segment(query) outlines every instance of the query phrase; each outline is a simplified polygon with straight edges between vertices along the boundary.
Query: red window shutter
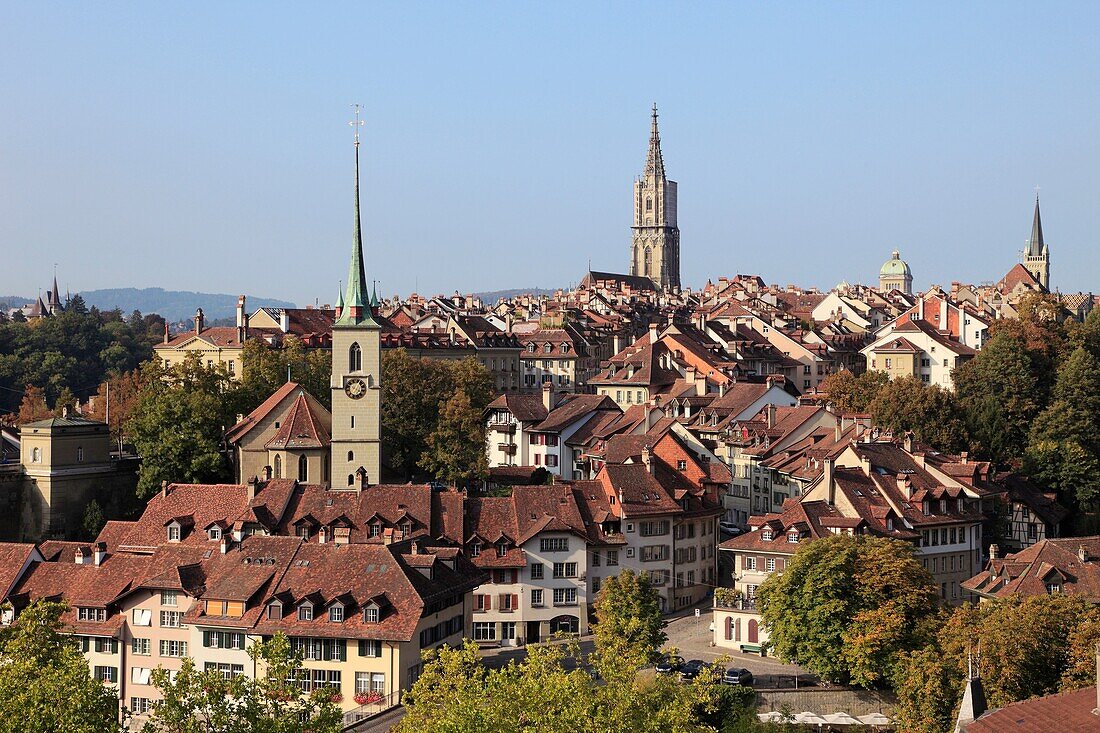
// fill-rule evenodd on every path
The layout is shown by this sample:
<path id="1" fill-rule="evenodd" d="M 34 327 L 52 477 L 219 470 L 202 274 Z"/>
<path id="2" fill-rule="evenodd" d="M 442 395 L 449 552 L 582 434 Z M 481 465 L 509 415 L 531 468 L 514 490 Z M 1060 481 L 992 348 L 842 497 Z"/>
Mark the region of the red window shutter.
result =
<path id="1" fill-rule="evenodd" d="M 492 610 L 492 595 L 484 595 L 483 597 L 485 602 L 484 606 L 485 610 Z"/>
<path id="2" fill-rule="evenodd" d="M 512 609 L 517 610 L 519 605 L 518 594 L 512 594 L 511 599 Z"/>
<path id="3" fill-rule="evenodd" d="M 514 569 L 511 572 L 511 583 L 514 584 L 518 582 L 518 570 Z"/>
<path id="4" fill-rule="evenodd" d="M 537 466 L 541 465 L 541 455 L 539 454 L 535 454 L 534 457 L 534 464 Z"/>

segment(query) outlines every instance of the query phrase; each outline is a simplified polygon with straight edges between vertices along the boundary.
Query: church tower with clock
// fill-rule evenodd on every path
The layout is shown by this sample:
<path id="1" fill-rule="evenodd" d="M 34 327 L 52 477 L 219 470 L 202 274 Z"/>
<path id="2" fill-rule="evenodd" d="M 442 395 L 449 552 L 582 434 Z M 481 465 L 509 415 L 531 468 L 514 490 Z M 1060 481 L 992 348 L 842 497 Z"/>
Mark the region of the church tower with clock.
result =
<path id="1" fill-rule="evenodd" d="M 366 287 L 360 215 L 359 174 L 359 122 L 357 109 L 355 127 L 355 199 L 353 248 L 346 291 L 338 297 L 332 339 L 332 367 L 331 384 L 332 396 L 331 475 L 330 484 L 333 489 L 357 489 L 381 482 L 381 446 L 380 421 L 381 391 L 380 326 L 373 316 Z"/>

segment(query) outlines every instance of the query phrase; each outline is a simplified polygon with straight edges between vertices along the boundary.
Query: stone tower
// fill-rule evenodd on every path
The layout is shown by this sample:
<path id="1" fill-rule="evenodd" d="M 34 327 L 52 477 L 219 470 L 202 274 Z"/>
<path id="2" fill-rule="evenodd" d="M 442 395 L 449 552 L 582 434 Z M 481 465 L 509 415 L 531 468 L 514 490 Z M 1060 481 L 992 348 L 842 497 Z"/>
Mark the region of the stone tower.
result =
<path id="1" fill-rule="evenodd" d="M 338 298 L 332 340 L 332 385 L 331 484 L 333 488 L 361 488 L 368 484 L 379 484 L 381 479 L 380 407 L 381 398 L 380 326 L 373 318 L 366 286 L 360 215 L 359 178 L 359 135 L 356 127 L 355 150 L 355 202 L 353 247 L 346 291 Z"/>
<path id="2" fill-rule="evenodd" d="M 1037 193 L 1035 202 L 1032 231 L 1026 249 L 1023 254 L 1023 265 L 1045 289 L 1049 290 L 1049 251 L 1044 241 L 1041 222 L 1039 198 Z"/>
<path id="3" fill-rule="evenodd" d="M 677 183 L 666 178 L 660 143 L 656 103 L 653 108 L 651 134 L 646 164 L 643 176 L 634 182 L 634 216 L 632 228 L 632 246 L 630 275 L 650 277 L 661 289 L 678 290 L 680 286 L 680 234 L 677 223 Z"/>

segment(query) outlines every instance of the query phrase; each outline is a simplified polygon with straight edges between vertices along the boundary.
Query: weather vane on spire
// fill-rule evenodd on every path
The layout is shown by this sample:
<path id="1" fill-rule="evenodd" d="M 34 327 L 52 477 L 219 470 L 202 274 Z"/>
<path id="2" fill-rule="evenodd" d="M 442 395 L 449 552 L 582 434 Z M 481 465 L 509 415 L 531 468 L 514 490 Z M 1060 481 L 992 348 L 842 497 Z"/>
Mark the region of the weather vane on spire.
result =
<path id="1" fill-rule="evenodd" d="M 359 128 L 365 124 L 365 121 L 360 119 L 360 114 L 361 106 L 359 103 L 351 105 L 354 110 L 355 119 L 347 123 L 354 128 L 354 143 L 357 148 L 359 145 Z"/>

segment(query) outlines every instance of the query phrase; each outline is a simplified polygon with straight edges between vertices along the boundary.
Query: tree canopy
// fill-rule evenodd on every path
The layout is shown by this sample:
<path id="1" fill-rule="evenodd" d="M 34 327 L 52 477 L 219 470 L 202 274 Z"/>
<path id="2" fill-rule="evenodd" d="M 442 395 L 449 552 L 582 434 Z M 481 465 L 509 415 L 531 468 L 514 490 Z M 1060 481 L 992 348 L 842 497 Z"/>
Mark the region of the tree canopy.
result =
<path id="1" fill-rule="evenodd" d="M 770 637 L 769 644 L 783 660 L 800 664 L 826 679 L 868 687 L 887 682 L 900 654 L 922 646 L 928 631 L 926 621 L 934 614 L 938 603 L 937 589 L 928 571 L 915 559 L 912 544 L 896 540 L 861 536 L 836 535 L 808 542 L 794 554 L 783 573 L 773 573 L 756 591 Z"/>
<path id="2" fill-rule="evenodd" d="M 657 661 L 657 651 L 668 639 L 664 631 L 665 621 L 660 610 L 659 595 L 651 583 L 647 573 L 637 574 L 628 569 L 606 580 L 595 603 L 596 622 L 593 629 L 597 646 L 605 653 L 627 660 L 629 669 L 633 670 Z"/>
<path id="3" fill-rule="evenodd" d="M 827 376 L 820 384 L 820 389 L 826 393 L 828 401 L 841 413 L 858 413 L 867 412 L 878 393 L 889 381 L 889 376 L 884 372 L 874 370 L 866 371 L 858 376 L 847 370 L 843 370 Z"/>
<path id="4" fill-rule="evenodd" d="M 952 451 L 967 448 L 966 433 L 954 395 L 938 385 L 927 385 L 912 375 L 890 381 L 880 388 L 868 407 L 877 426 L 893 431 L 895 435 L 910 431 L 923 443 L 945 451 Z"/>
<path id="5" fill-rule="evenodd" d="M 67 608 L 64 604 L 40 601 L 32 604 L 21 612 L 15 624 L 0 631 L 0 733 L 102 733 L 119 730 L 119 706 L 117 691 L 90 676 L 88 663 L 72 637 L 62 633 L 61 617 Z"/>

